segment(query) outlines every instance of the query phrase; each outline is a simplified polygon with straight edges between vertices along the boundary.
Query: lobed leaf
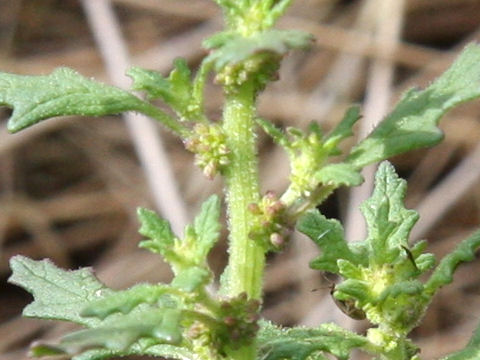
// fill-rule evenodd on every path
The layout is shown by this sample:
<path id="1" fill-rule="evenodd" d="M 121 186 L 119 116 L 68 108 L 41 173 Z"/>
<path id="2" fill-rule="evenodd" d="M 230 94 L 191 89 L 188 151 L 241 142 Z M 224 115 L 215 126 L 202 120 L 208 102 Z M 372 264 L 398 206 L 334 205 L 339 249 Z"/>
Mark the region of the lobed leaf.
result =
<path id="1" fill-rule="evenodd" d="M 359 106 L 353 106 L 348 109 L 340 123 L 334 128 L 332 132 L 325 137 L 324 142 L 324 147 L 330 149 L 330 154 L 336 154 L 341 152 L 337 147 L 340 142 L 345 139 L 354 135 L 352 129 L 355 123 L 361 118 Z"/>
<path id="2" fill-rule="evenodd" d="M 169 223 L 160 217 L 153 211 L 143 208 L 138 208 L 137 213 L 141 226 L 139 230 L 140 234 L 150 239 L 148 240 L 144 240 L 139 243 L 139 247 L 148 249 L 154 253 L 157 253 L 161 255 L 169 262 L 174 261 L 178 261 L 178 256 L 172 251 L 176 240 L 176 236 L 172 231 Z"/>
<path id="3" fill-rule="evenodd" d="M 138 284 L 126 290 L 120 291 L 116 291 L 109 295 L 101 299 L 92 302 L 82 310 L 81 315 L 85 317 L 95 317 L 103 320 L 108 316 L 114 313 L 121 312 L 119 313 L 127 314 L 140 304 L 148 304 L 152 305 L 159 302 L 162 295 L 167 294 L 178 296 L 179 292 L 167 285 L 161 284 L 152 285 L 150 284 Z"/>
<path id="4" fill-rule="evenodd" d="M 355 167 L 362 168 L 368 164 L 383 160 L 410 150 L 435 145 L 443 139 L 443 133 L 437 126 L 442 116 L 453 107 L 470 100 L 480 97 L 480 45 L 472 44 L 466 48 L 452 66 L 426 89 L 422 91 L 412 89 L 406 93 L 390 114 L 362 141 L 352 149 L 348 159 Z"/>
<path id="5" fill-rule="evenodd" d="M 177 275 L 183 269 L 194 266 L 204 266 L 208 253 L 219 238 L 221 225 L 219 221 L 220 213 L 220 200 L 218 196 L 213 195 L 202 204 L 201 210 L 194 220 L 193 226 L 188 225 L 185 229 L 185 238 L 182 240 L 177 239 L 171 230 L 169 223 L 158 216 L 155 212 L 141 208 L 137 211 L 141 224 L 140 233 L 151 239 L 140 242 L 140 246 L 162 255 L 170 264 L 174 266 L 174 271 Z"/>
<path id="6" fill-rule="evenodd" d="M 90 302 L 108 297 L 112 292 L 94 276 L 90 269 L 86 268 L 74 271 L 65 271 L 57 267 L 49 260 L 36 261 L 19 255 L 14 257 L 9 261 L 13 273 L 8 282 L 18 285 L 33 294 L 34 300 L 31 304 L 27 305 L 23 311 L 23 316 L 47 319 L 69 321 L 88 326 L 97 326 L 100 321 L 94 318 L 86 318 L 81 315 L 82 311 Z"/>
<path id="7" fill-rule="evenodd" d="M 93 349 L 85 351 L 72 357 L 72 360 L 102 360 L 117 357 L 123 357 L 129 355 L 146 355 L 163 358 L 182 360 L 196 360 L 196 355 L 185 348 L 167 344 L 152 344 L 151 340 L 147 339 L 141 339 L 126 349 L 121 351 L 116 351 L 104 349 Z"/>
<path id="8" fill-rule="evenodd" d="M 64 349 L 68 354 L 73 354 L 94 348 L 104 348 L 108 350 L 119 351 L 125 351 L 137 341 L 143 338 L 150 339 L 156 343 L 165 343 L 176 344 L 180 343 L 182 336 L 182 331 L 180 325 L 181 312 L 176 309 L 161 308 L 157 309 L 143 307 L 123 316 L 119 314 L 114 317 L 104 320 L 100 326 L 88 329 L 81 330 L 68 334 L 62 338 L 59 348 Z"/>
<path id="9" fill-rule="evenodd" d="M 408 237 L 411 230 L 418 219 L 418 215 L 416 211 L 406 209 L 403 204 L 406 191 L 406 182 L 398 177 L 392 165 L 385 161 L 380 164 L 375 177 L 375 188 L 371 197 L 361 205 L 361 210 L 366 219 L 368 231 L 368 237 L 366 241 L 370 249 L 370 261 L 375 264 L 380 265 L 393 262 L 397 257 L 402 246 L 408 247 Z"/>
<path id="10" fill-rule="evenodd" d="M 365 346 L 368 342 L 366 338 L 341 328 L 334 324 L 324 324 L 317 328 L 313 328 L 297 327 L 284 329 L 276 326 L 265 320 L 260 323 L 261 328 L 258 334 L 259 354 L 259 359 L 266 360 L 295 360 L 326 359 L 325 354 L 331 354 L 342 360 L 348 358 L 350 353 L 353 349 Z"/>
<path id="11" fill-rule="evenodd" d="M 231 33 L 230 32 L 217 34 L 203 43 L 206 48 L 217 49 L 208 56 L 207 61 L 213 63 L 217 71 L 228 65 L 236 64 L 248 59 L 251 55 L 263 52 L 272 53 L 281 56 L 293 49 L 308 47 L 312 41 L 312 36 L 302 31 L 288 30 L 278 30 L 272 29 L 261 32 L 249 37 L 244 37 L 240 35 Z"/>
<path id="12" fill-rule="evenodd" d="M 194 103 L 198 100 L 194 95 L 194 86 L 191 79 L 191 72 L 184 58 L 177 58 L 174 62 L 174 68 L 167 79 L 161 73 L 153 70 L 149 70 L 138 67 L 132 67 L 127 71 L 127 75 L 133 79 L 133 84 L 132 89 L 146 92 L 148 100 L 152 100 L 160 98 L 184 119 L 191 120 L 200 116 L 201 105 Z M 203 77 L 207 74 L 201 74 Z"/>
<path id="13" fill-rule="evenodd" d="M 169 81 L 158 71 L 150 70 L 138 67 L 133 67 L 128 70 L 126 74 L 133 79 L 132 89 L 145 92 L 147 100 L 153 100 L 161 98 L 167 102 L 173 99 L 173 97 L 171 93 Z"/>
<path id="14" fill-rule="evenodd" d="M 212 195 L 203 203 L 199 214 L 195 217 L 193 227 L 196 235 L 195 250 L 196 248 L 195 255 L 198 264 L 205 261 L 208 254 L 211 249 L 218 240 L 220 235 L 221 224 L 219 220 L 220 216 L 220 198 L 216 195 Z"/>
<path id="15" fill-rule="evenodd" d="M 50 75 L 34 76 L 29 76 L 6 73 L 0 73 L 0 105 L 5 105 L 13 108 L 13 112 L 8 122 L 8 131 L 16 132 L 47 118 L 64 115 L 100 116 L 128 111 L 143 111 L 146 105 L 143 101 L 127 92 L 115 87 L 96 82 L 82 76 L 75 71 L 68 68 L 60 68 L 53 71 Z"/>
<path id="16" fill-rule="evenodd" d="M 453 274 L 456 269 L 461 263 L 473 260 L 475 256 L 475 252 L 480 246 L 480 231 L 477 231 L 457 245 L 454 251 L 449 254 L 442 259 L 425 285 L 426 292 L 431 296 L 441 287 L 452 282 L 453 278 Z"/>
<path id="17" fill-rule="evenodd" d="M 317 181 L 321 184 L 328 185 L 334 185 L 335 187 L 346 186 L 350 187 L 353 186 L 357 186 L 363 183 L 364 179 L 360 172 L 352 164 L 346 163 L 336 163 L 323 166 L 320 170 L 315 173 L 315 177 Z"/>
<path id="18" fill-rule="evenodd" d="M 315 269 L 327 271 L 334 273 L 338 273 L 339 269 L 337 263 L 338 259 L 344 259 L 356 264 L 362 262 L 360 257 L 350 249 L 344 237 L 344 233 L 343 228 L 339 221 L 332 219 L 328 219 L 317 210 L 306 213 L 298 222 L 297 229 L 312 239 L 322 250 L 322 254 L 311 262 L 310 266 Z"/>

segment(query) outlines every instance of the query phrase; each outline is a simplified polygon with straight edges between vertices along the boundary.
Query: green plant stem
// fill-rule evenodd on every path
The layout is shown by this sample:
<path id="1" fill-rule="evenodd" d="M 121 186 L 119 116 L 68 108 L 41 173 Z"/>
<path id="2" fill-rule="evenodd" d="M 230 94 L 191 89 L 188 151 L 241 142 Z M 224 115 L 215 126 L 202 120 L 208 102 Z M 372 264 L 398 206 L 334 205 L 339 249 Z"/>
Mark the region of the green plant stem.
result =
<path id="1" fill-rule="evenodd" d="M 168 115 L 158 108 L 157 107 L 147 103 L 143 103 L 139 108 L 138 111 L 160 122 L 169 129 L 176 134 L 180 136 L 185 139 L 189 136 L 191 132 L 188 128 L 183 125 L 176 119 Z"/>
<path id="2" fill-rule="evenodd" d="M 252 82 L 246 82 L 226 95 L 226 101 L 224 111 L 224 129 L 227 139 L 227 145 L 231 153 L 230 163 L 225 170 L 227 210 L 230 230 L 229 241 L 229 263 L 225 274 L 222 280 L 222 294 L 233 297 L 245 292 L 250 299 L 260 299 L 262 291 L 262 281 L 265 262 L 264 248 L 249 237 L 254 216 L 248 209 L 249 203 L 257 203 L 260 198 L 259 190 L 258 167 L 255 136 L 255 90 Z"/>
<path id="3" fill-rule="evenodd" d="M 304 198 L 295 191 L 289 188 L 282 196 L 280 200 L 285 204 L 286 204 L 288 209 L 286 218 L 289 220 L 287 225 L 293 227 L 298 219 L 309 210 L 310 210 L 321 204 L 336 188 L 335 186 L 331 185 L 324 185 L 320 186 L 311 193 L 308 198 Z"/>

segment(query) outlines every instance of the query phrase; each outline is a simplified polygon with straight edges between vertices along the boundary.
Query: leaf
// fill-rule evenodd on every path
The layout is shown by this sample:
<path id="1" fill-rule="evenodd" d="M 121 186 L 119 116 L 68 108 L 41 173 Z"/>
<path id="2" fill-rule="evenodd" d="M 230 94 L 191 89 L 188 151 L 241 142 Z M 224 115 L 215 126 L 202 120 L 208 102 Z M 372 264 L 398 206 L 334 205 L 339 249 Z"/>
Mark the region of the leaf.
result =
<path id="1" fill-rule="evenodd" d="M 117 315 L 102 322 L 101 326 L 77 331 L 69 334 L 63 337 L 59 346 L 67 352 L 71 354 L 93 348 L 103 348 L 115 351 L 126 351 L 133 343 L 142 338 L 149 338 L 153 339 L 158 343 L 165 343 L 176 344 L 180 343 L 182 335 L 180 324 L 181 312 L 176 309 L 171 309 L 163 308 L 157 309 L 144 307 L 125 315 Z"/>
<path id="2" fill-rule="evenodd" d="M 454 251 L 443 258 L 425 285 L 426 291 L 431 297 L 439 289 L 443 286 L 453 282 L 453 274 L 456 269 L 461 263 L 473 260 L 475 256 L 475 252 L 480 246 L 480 231 L 477 231 L 457 245 Z"/>
<path id="3" fill-rule="evenodd" d="M 179 261 L 178 256 L 173 250 L 176 239 L 176 235 L 172 232 L 169 222 L 161 218 L 153 211 L 143 208 L 137 208 L 137 215 L 141 224 L 139 231 L 140 234 L 150 239 L 148 240 L 144 240 L 139 243 L 139 247 L 147 249 L 154 253 L 158 253 L 164 257 L 166 261 L 170 263 Z"/>
<path id="4" fill-rule="evenodd" d="M 182 117 L 188 120 L 199 115 L 200 107 L 195 107 L 193 103 L 195 102 L 193 94 L 194 89 L 191 78 L 191 72 L 185 59 L 177 58 L 174 62 L 174 68 L 167 79 L 159 72 L 138 67 L 132 67 L 127 71 L 127 75 L 133 79 L 133 84 L 132 89 L 146 92 L 148 100 L 160 98 L 173 109 Z"/>
<path id="5" fill-rule="evenodd" d="M 87 79 L 71 69 L 65 68 L 60 68 L 53 71 L 50 75 L 34 76 L 0 73 L 0 105 L 6 105 L 13 108 L 13 113 L 8 122 L 8 131 L 16 132 L 47 118 L 64 115 L 100 116 L 128 111 L 143 111 L 148 105 L 138 98 L 123 90 Z"/>
<path id="6" fill-rule="evenodd" d="M 323 166 L 320 170 L 315 173 L 315 177 L 318 182 L 325 185 L 334 185 L 335 187 L 346 186 L 350 187 L 353 186 L 357 186 L 363 183 L 364 179 L 358 170 L 352 165 L 348 163 L 336 163 L 334 164 L 330 164 Z"/>
<path id="7" fill-rule="evenodd" d="M 215 243 L 218 241 L 221 227 L 219 219 L 220 215 L 220 198 L 216 195 L 212 195 L 203 203 L 199 214 L 195 217 L 193 227 L 196 235 L 195 252 L 195 256 L 197 259 L 197 263 L 204 262 L 209 252 Z"/>
<path id="8" fill-rule="evenodd" d="M 369 297 L 370 289 L 369 284 L 364 281 L 355 279 L 348 279 L 335 286 L 334 297 L 339 300 L 343 300 L 352 299 L 359 300 L 363 304 L 370 300 L 374 300 Z"/>
<path id="9" fill-rule="evenodd" d="M 112 358 L 115 356 L 119 356 L 123 355 L 124 352 L 120 352 L 120 351 L 115 352 L 111 350 L 99 349 L 92 349 L 94 350 L 89 350 L 82 353 L 73 357 L 72 356 L 72 360 L 101 360 L 105 359 Z"/>
<path id="10" fill-rule="evenodd" d="M 256 118 L 256 121 L 259 126 L 262 127 L 263 131 L 270 136 L 275 143 L 285 148 L 288 148 L 289 142 L 289 141 L 286 135 L 282 130 L 278 128 L 273 124 L 271 122 L 261 118 Z"/>
<path id="11" fill-rule="evenodd" d="M 8 282 L 18 285 L 33 294 L 35 300 L 23 310 L 23 315 L 29 317 L 70 321 L 87 326 L 94 326 L 99 324 L 99 320 L 94 318 L 85 318 L 80 315 L 82 310 L 92 301 L 104 298 L 113 292 L 98 281 L 89 268 L 72 271 L 65 271 L 58 268 L 48 260 L 35 261 L 23 256 L 17 255 L 10 260 L 10 265 L 13 273 Z"/>
<path id="12" fill-rule="evenodd" d="M 259 354 L 259 359 L 264 360 L 296 360 L 319 359 L 326 359 L 323 353 L 328 353 L 333 355 L 340 359 L 348 359 L 350 353 L 353 349 L 362 347 L 368 343 L 366 338 L 343 329 L 334 324 L 324 324 L 317 328 L 293 327 L 295 328 L 280 328 L 266 321 L 259 322 L 261 327 L 258 334 Z"/>
<path id="13" fill-rule="evenodd" d="M 384 300 L 388 298 L 392 299 L 404 294 L 413 295 L 411 296 L 421 294 L 424 289 L 423 284 L 418 280 L 410 280 L 406 281 L 402 281 L 398 282 L 387 288 L 381 293 L 378 299 L 379 302 L 383 302 Z"/>
<path id="14" fill-rule="evenodd" d="M 409 247 L 407 242 L 410 231 L 418 219 L 418 215 L 416 211 L 406 209 L 403 204 L 406 191 L 406 182 L 398 177 L 392 165 L 386 161 L 380 164 L 375 177 L 375 187 L 372 196 L 362 204 L 361 210 L 366 219 L 368 231 L 368 237 L 366 241 L 370 249 L 370 261 L 374 264 L 379 265 L 391 263 L 396 259 L 402 246 Z"/>
<path id="15" fill-rule="evenodd" d="M 361 269 L 356 265 L 347 260 L 343 259 L 338 259 L 337 262 L 338 269 L 338 273 L 344 278 L 351 279 L 361 279 L 363 274 L 362 273 Z"/>
<path id="16" fill-rule="evenodd" d="M 435 145 L 443 139 L 443 135 L 437 125 L 443 115 L 453 107 L 480 96 L 480 46 L 472 44 L 467 47 L 451 67 L 424 91 L 412 90 L 407 92 L 391 113 L 375 128 L 369 136 L 352 149 L 348 159 L 356 168 L 362 168 L 368 164 L 386 159 L 392 156 L 414 149 Z"/>
<path id="17" fill-rule="evenodd" d="M 39 342 L 35 342 L 31 345 L 30 349 L 29 354 L 30 357 L 34 357 L 55 356 L 64 355 L 67 353 L 62 349 L 58 347 L 53 345 L 45 344 Z"/>
<path id="18" fill-rule="evenodd" d="M 132 87 L 133 90 L 141 91 L 145 92 L 148 100 L 153 100 L 161 98 L 167 102 L 173 99 L 173 97 L 171 93 L 169 81 L 159 72 L 157 71 L 145 69 L 138 67 L 131 67 L 125 74 L 132 78 L 133 82 Z"/>
<path id="19" fill-rule="evenodd" d="M 211 271 L 203 267 L 193 266 L 183 270 L 182 270 L 176 275 L 171 284 L 171 286 L 175 288 L 183 291 L 187 293 L 192 293 L 196 290 L 201 286 L 209 283 L 212 277 Z"/>
<path id="20" fill-rule="evenodd" d="M 103 320 L 108 316 L 117 312 L 127 314 L 140 304 L 148 304 L 152 305 L 158 302 L 163 294 L 168 294 L 178 296 L 179 292 L 167 285 L 159 284 L 154 285 L 148 284 L 138 284 L 126 290 L 120 291 L 116 291 L 102 299 L 91 302 L 87 307 L 82 310 L 81 315 L 85 317 L 95 317 Z"/>
<path id="21" fill-rule="evenodd" d="M 249 58 L 251 55 L 263 52 L 272 53 L 281 56 L 293 49 L 308 47 L 312 42 L 312 36 L 302 31 L 288 30 L 276 30 L 272 29 L 257 33 L 249 37 L 244 37 L 238 34 L 226 33 L 215 34 L 213 39 L 208 39 L 204 42 L 204 46 L 210 49 L 217 49 L 209 55 L 206 61 L 213 63 L 216 71 L 218 71 L 227 65 L 231 65 L 239 63 Z"/>
<path id="22" fill-rule="evenodd" d="M 337 147 L 340 142 L 345 139 L 349 137 L 353 136 L 352 126 L 361 118 L 360 111 L 360 106 L 353 106 L 348 109 L 340 123 L 336 126 L 330 134 L 328 134 L 324 140 L 324 147 L 330 149 L 330 154 L 336 154 L 341 152 Z"/>
<path id="23" fill-rule="evenodd" d="M 476 360 L 480 358 L 480 326 L 478 326 L 474 332 L 469 342 L 464 349 L 458 351 L 446 356 L 441 360 Z"/>
<path id="24" fill-rule="evenodd" d="M 199 355 L 194 354 L 184 347 L 180 347 L 168 344 L 159 344 L 157 345 L 150 346 L 137 352 L 137 354 L 143 354 L 161 358 L 171 359 L 186 360 L 197 360 Z"/>
<path id="25" fill-rule="evenodd" d="M 345 240 L 343 228 L 339 221 L 332 219 L 328 219 L 317 210 L 309 212 L 302 217 L 297 225 L 297 229 L 312 239 L 322 250 L 322 254 L 311 262 L 310 265 L 313 269 L 328 271 L 334 273 L 338 273 L 339 269 L 337 263 L 338 259 L 344 259 L 356 264 L 361 263 L 361 257 L 352 252 Z"/>
<path id="26" fill-rule="evenodd" d="M 162 358 L 185 360 L 196 360 L 197 356 L 185 348 L 167 344 L 157 344 L 157 341 L 150 339 L 139 339 L 139 340 L 126 349 L 122 350 L 93 349 L 85 351 L 72 357 L 72 360 L 100 360 L 117 357 L 123 357 L 129 355 L 147 355 Z M 54 349 L 53 351 L 57 354 L 65 354 L 65 351 L 61 350 L 57 347 L 46 344 L 39 344 L 31 346 L 31 354 L 36 357 L 47 356 L 49 355 L 46 353 L 42 355 L 42 352 L 49 349 Z"/>

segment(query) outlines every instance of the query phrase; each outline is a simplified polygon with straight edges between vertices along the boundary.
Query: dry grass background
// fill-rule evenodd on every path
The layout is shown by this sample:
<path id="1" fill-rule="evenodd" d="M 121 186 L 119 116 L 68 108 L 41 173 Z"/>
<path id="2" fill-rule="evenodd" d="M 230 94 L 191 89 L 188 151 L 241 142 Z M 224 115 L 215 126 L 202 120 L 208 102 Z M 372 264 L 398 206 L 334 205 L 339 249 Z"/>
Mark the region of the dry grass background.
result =
<path id="1" fill-rule="evenodd" d="M 75 118 L 50 120 L 16 135 L 8 135 L 4 127 L 9 112 L 5 108 L 0 115 L 0 360 L 27 359 L 26 347 L 33 338 L 55 339 L 68 329 L 68 325 L 24 319 L 18 315 L 31 298 L 24 291 L 5 283 L 9 275 L 8 260 L 15 253 L 37 258 L 48 257 L 62 267 L 94 266 L 100 279 L 115 288 L 124 288 L 138 281 L 168 281 L 169 269 L 154 256 L 135 248 L 139 238 L 135 210 L 138 205 L 157 208 L 178 227 L 195 214 L 199 205 L 211 192 L 221 192 L 220 180 L 208 181 L 191 164 L 191 157 L 178 140 L 142 119 L 111 117 L 96 119 Z M 331 129 L 351 102 L 363 102 L 364 120 L 357 130 L 359 136 L 369 131 L 400 93 L 413 84 L 424 86 L 445 68 L 466 43 L 480 39 L 480 0 L 297 0 L 278 26 L 308 30 L 318 38 L 311 51 L 292 54 L 285 59 L 280 81 L 270 86 L 260 100 L 260 114 L 283 126 L 294 125 L 303 127 L 312 119 Z M 129 63 L 167 72 L 175 56 L 184 56 L 193 67 L 205 54 L 200 47 L 201 39 L 221 27 L 219 10 L 208 0 L 113 0 L 115 19 L 103 0 L 5 0 L 0 3 L 0 70 L 33 74 L 47 73 L 58 66 L 68 66 L 110 83 L 109 75 L 124 71 L 122 64 Z M 480 105 L 479 101 L 451 112 L 442 123 L 446 140 L 434 149 L 418 151 L 392 160 L 402 176 L 409 180 L 408 205 L 419 210 L 423 217 L 415 229 L 414 239 L 425 238 L 430 241 L 430 251 L 440 257 L 480 224 Z M 264 316 L 284 324 L 311 324 L 333 320 L 362 331 L 366 324 L 351 321 L 334 308 L 326 291 L 311 291 L 325 285 L 324 278 L 306 266 L 317 250 L 301 236 L 295 236 L 285 253 L 270 257 L 266 277 Z M 480 319 L 480 260 L 459 268 L 454 284 L 442 290 L 433 303 L 423 323 L 414 333 L 424 359 L 433 359 L 463 346 Z M 288 166 L 282 153 L 265 136 L 259 135 L 263 189 L 281 192 L 287 182 Z M 363 223 L 356 214 L 356 204 L 368 189 L 368 183 L 366 189 L 352 192 L 341 191 L 330 198 L 322 208 L 327 215 L 346 219 L 350 238 L 361 238 Z M 208 101 L 212 117 L 218 117 L 222 93 L 211 84 Z M 219 244 L 210 260 L 219 274 L 225 262 L 225 244 Z M 143 124 L 139 134 L 132 132 L 131 121 Z M 145 156 L 152 156 L 155 166 L 142 166 Z M 134 140 L 147 135 L 149 142 Z M 128 47 L 130 60 L 121 47 Z"/>

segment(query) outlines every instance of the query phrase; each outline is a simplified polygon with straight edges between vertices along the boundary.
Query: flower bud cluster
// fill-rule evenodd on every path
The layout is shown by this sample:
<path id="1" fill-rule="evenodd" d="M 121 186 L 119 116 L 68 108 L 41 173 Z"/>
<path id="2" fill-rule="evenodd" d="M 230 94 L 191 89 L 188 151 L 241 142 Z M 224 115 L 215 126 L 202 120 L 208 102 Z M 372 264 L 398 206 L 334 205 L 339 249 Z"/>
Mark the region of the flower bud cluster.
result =
<path id="1" fill-rule="evenodd" d="M 253 229 L 250 234 L 250 237 L 254 240 L 262 242 L 271 250 L 279 250 L 283 248 L 286 243 L 286 239 L 288 236 L 288 232 L 284 225 L 284 216 L 286 208 L 273 191 L 268 191 L 258 204 L 254 203 L 249 204 L 248 210 L 255 215 L 255 220 L 256 224 L 252 227 Z"/>
<path id="2" fill-rule="evenodd" d="M 186 149 L 194 153 L 195 155 L 195 164 L 201 168 L 205 176 L 209 179 L 213 179 L 217 173 L 223 169 L 229 162 L 229 157 L 230 151 L 226 145 L 226 137 L 221 127 L 217 124 L 206 124 L 200 123 L 195 125 L 194 130 L 192 135 L 184 141 Z"/>
<path id="3" fill-rule="evenodd" d="M 291 143 L 290 148 L 291 172 L 290 179 L 292 184 L 291 186 L 298 195 L 308 197 L 313 190 L 319 185 L 314 174 L 323 166 L 327 154 L 324 150 L 322 136 L 319 129 L 311 127 L 316 130 L 305 134 L 292 127 L 286 130 L 294 139 Z"/>
<path id="4" fill-rule="evenodd" d="M 237 348 L 246 343 L 250 342 L 254 339 L 259 328 L 258 322 L 259 318 L 259 312 L 261 305 L 259 300 L 253 299 L 247 299 L 246 293 L 243 293 L 238 296 L 227 301 L 222 301 L 220 305 L 220 318 L 224 327 L 223 336 L 223 340 L 227 342 L 232 348 Z"/>
<path id="5" fill-rule="evenodd" d="M 255 87 L 258 91 L 262 90 L 268 82 L 278 80 L 278 70 L 281 58 L 281 56 L 272 52 L 263 51 L 254 54 L 245 60 L 239 62 L 226 65 L 215 77 L 215 82 L 222 85 L 227 89 L 234 89 L 251 80 L 254 80 Z"/>

